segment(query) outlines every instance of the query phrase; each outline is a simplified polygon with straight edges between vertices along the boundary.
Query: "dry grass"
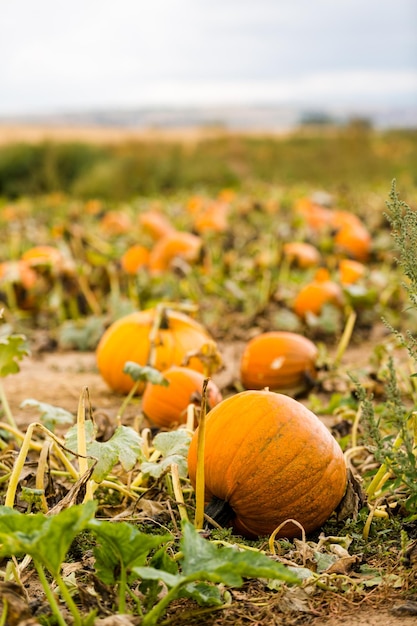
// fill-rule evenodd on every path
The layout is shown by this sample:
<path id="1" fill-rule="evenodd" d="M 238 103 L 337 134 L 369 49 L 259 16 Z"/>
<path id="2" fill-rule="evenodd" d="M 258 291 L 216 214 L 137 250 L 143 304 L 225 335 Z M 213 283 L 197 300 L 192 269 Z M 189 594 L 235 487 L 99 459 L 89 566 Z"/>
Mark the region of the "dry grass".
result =
<path id="1" fill-rule="evenodd" d="M 91 126 L 76 126 L 42 125 L 28 124 L 16 125 L 0 123 L 0 146 L 16 143 L 40 143 L 44 141 L 63 142 L 79 142 L 98 144 L 111 144 L 142 141 L 151 142 L 183 142 L 192 143 L 213 138 L 248 135 L 280 137 L 287 136 L 292 133 L 286 130 L 276 131 L 247 131 L 238 133 L 218 127 L 193 127 L 168 129 L 164 128 L 130 128 Z"/>

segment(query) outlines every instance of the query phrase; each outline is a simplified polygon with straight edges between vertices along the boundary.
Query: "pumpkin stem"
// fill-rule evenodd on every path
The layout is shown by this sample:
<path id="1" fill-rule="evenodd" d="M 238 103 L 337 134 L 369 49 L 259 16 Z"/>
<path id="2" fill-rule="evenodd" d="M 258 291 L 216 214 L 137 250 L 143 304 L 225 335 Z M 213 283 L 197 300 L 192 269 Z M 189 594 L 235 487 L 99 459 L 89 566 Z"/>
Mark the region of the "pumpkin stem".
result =
<path id="1" fill-rule="evenodd" d="M 211 500 L 205 508 L 205 515 L 222 527 L 226 527 L 230 525 L 231 520 L 236 516 L 235 512 L 228 502 L 221 499 L 215 496 Z"/>

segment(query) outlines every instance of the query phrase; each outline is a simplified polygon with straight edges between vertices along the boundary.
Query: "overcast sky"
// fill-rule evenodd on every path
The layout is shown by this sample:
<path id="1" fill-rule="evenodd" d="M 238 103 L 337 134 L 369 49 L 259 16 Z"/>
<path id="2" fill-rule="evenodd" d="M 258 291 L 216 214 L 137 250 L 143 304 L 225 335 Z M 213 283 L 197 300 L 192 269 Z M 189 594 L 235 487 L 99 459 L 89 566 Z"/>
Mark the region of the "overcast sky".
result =
<path id="1" fill-rule="evenodd" d="M 69 0 L 0 0 L 0 114 L 71 111 L 88 108 L 130 107 L 147 105 L 238 104 L 263 103 L 298 104 L 417 105 L 417 0 Z"/>

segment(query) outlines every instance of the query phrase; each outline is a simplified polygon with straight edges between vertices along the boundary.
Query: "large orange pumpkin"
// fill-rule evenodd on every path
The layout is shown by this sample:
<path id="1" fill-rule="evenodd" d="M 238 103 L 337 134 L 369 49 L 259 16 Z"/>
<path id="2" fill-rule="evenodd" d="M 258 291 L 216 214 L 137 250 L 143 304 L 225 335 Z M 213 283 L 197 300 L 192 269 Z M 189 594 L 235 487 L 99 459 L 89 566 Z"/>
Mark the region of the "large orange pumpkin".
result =
<path id="1" fill-rule="evenodd" d="M 316 415 L 299 402 L 287 396 L 267 391 L 244 391 L 224 400 L 211 410 L 206 419 L 204 464 L 205 484 L 206 513 L 215 520 L 219 512 L 229 514 L 229 523 L 237 533 L 250 537 L 269 535 L 285 521 L 291 519 L 296 520 L 308 534 L 319 528 L 331 515 L 343 497 L 347 482 L 347 472 L 343 454 L 337 442 Z M 192 485 L 196 485 L 198 428 L 191 441 L 188 457 L 189 474 Z M 301 534 L 298 526 L 290 522 L 283 527 L 277 536 L 290 538 Z"/>
<path id="2" fill-rule="evenodd" d="M 243 352 L 240 365 L 240 373 L 243 386 L 248 389 L 261 389 L 267 387 L 272 390 L 295 393 L 305 390 L 317 376 L 316 363 L 318 356 L 318 349 L 314 343 L 302 335 L 296 333 L 283 331 L 269 331 L 256 336 L 247 343 Z"/>
<path id="3" fill-rule="evenodd" d="M 142 400 L 142 409 L 145 415 L 157 426 L 161 428 L 172 428 L 186 422 L 187 416 L 187 408 L 189 404 L 201 405 L 202 393 L 205 376 L 200 372 L 193 370 L 188 367 L 173 366 L 161 372 L 170 385 L 166 386 L 147 383 Z M 222 396 L 217 386 L 211 379 L 207 387 L 207 410 L 211 409 L 222 400 Z"/>
<path id="4" fill-rule="evenodd" d="M 134 385 L 132 378 L 127 374 L 123 373 L 124 364 L 129 360 L 143 365 L 148 364 L 151 348 L 151 342 L 150 335 L 157 313 L 156 309 L 149 309 L 126 315 L 110 325 L 101 338 L 96 351 L 97 366 L 103 378 L 112 390 L 122 393 L 128 393 Z M 162 321 L 158 330 L 155 345 L 155 358 L 151 364 L 157 369 L 161 371 L 174 364 L 180 365 L 188 353 L 198 351 L 203 345 L 212 340 L 209 334 L 204 327 L 192 318 L 182 312 L 166 309 L 162 317 Z M 192 356 L 187 366 L 198 371 L 203 371 L 203 363 L 198 357 Z"/>

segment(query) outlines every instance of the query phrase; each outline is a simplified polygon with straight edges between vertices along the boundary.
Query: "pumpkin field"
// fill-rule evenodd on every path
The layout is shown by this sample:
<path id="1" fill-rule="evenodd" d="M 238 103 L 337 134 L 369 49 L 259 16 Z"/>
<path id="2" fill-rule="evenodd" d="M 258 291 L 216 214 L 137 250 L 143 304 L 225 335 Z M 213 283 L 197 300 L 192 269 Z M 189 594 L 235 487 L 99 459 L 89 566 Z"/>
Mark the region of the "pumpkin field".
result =
<path id="1" fill-rule="evenodd" d="M 0 145 L 0 625 L 258 625 L 262 626 L 412 624 L 417 613 L 417 139 L 416 131 L 378 131 L 354 122 L 346 128 L 302 131 L 281 138 L 222 134 L 194 141 L 116 142 L 111 145 L 52 141 Z"/>

